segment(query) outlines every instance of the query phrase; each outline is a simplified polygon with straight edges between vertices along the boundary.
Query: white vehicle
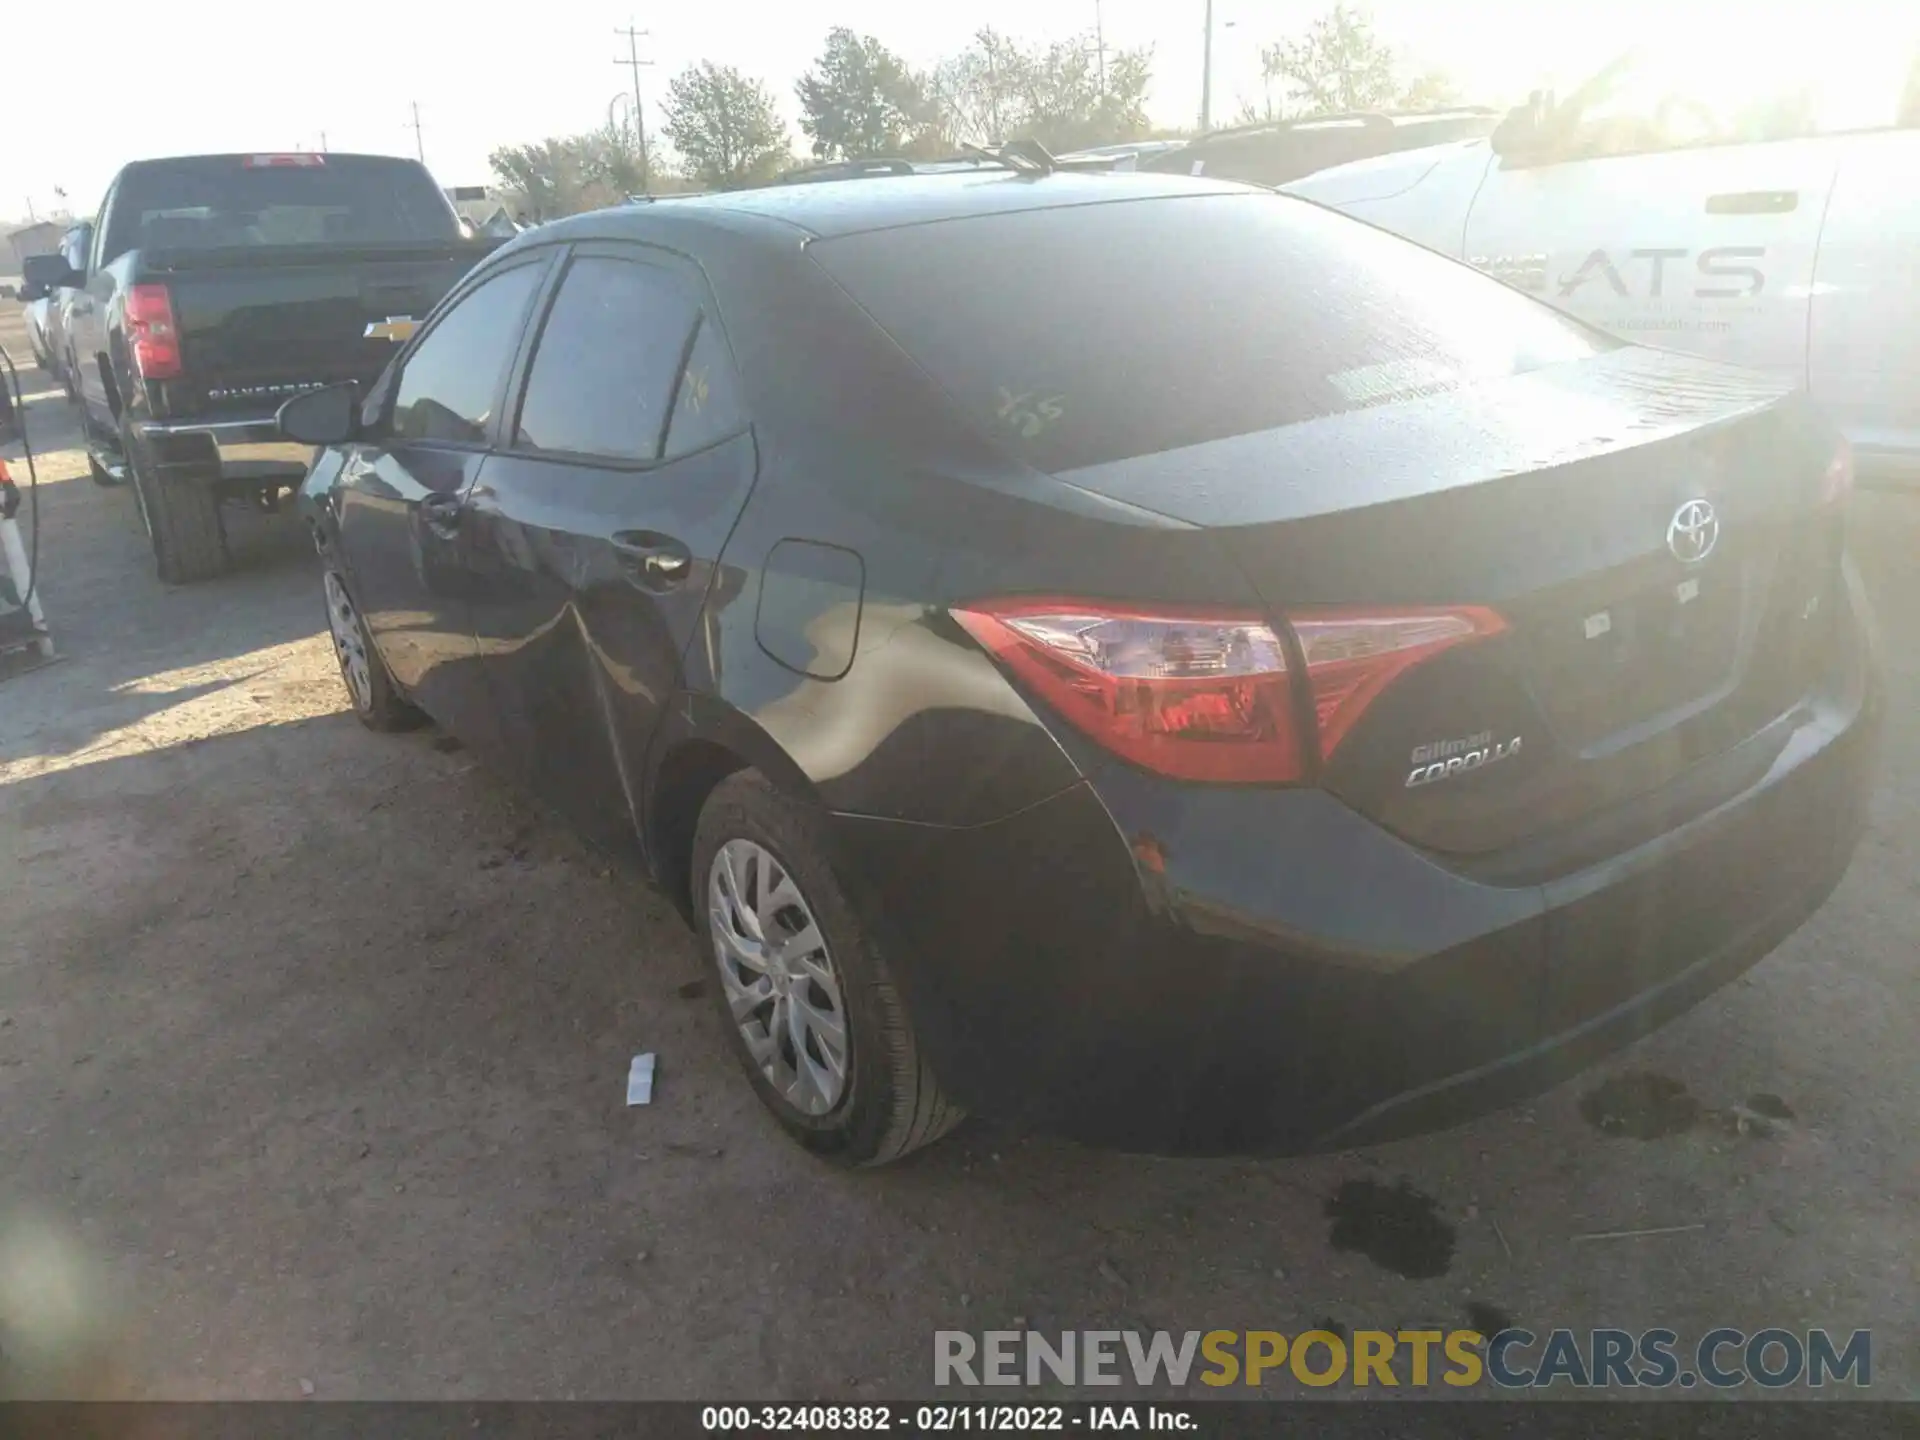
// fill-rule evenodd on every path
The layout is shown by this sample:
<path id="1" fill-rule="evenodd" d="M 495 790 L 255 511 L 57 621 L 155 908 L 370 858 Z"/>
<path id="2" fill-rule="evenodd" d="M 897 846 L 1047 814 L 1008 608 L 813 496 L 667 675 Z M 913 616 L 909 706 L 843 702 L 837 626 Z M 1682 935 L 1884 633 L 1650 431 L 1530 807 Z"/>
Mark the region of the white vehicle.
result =
<path id="1" fill-rule="evenodd" d="M 1281 187 L 1462 259 L 1626 339 L 1714 356 L 1773 372 L 1809 389 L 1852 441 L 1861 478 L 1920 484 L 1920 66 L 1910 49 L 1854 58 L 1827 83 L 1802 57 L 1785 54 L 1785 70 L 1764 85 L 1762 67 L 1637 54 L 1625 56 L 1558 104 L 1544 93 L 1509 117 L 1491 137 L 1387 155 L 1325 170 Z"/>

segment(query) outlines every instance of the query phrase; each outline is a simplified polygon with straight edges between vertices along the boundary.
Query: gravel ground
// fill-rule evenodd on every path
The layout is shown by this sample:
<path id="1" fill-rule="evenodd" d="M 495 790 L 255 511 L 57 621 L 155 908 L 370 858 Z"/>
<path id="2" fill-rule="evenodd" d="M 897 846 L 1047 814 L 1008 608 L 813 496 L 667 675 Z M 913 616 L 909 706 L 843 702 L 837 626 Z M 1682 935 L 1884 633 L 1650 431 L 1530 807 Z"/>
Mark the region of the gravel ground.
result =
<path id="1" fill-rule="evenodd" d="M 1509 1317 L 1532 1328 L 1666 1325 L 1690 1339 L 1717 1325 L 1874 1328 L 1874 1395 L 1920 1397 L 1913 1347 L 1920 1262 L 1920 1140 L 1914 1127 L 1920 892 L 1920 675 L 1911 650 L 1920 497 L 1862 496 L 1854 520 L 1886 635 L 1894 718 L 1871 833 L 1831 904 L 1751 975 L 1633 1050 L 1527 1106 L 1420 1140 L 1314 1160 L 1192 1163 L 1102 1155 L 976 1122 L 910 1164 L 847 1176 L 810 1162 L 764 1119 L 722 1045 L 691 940 L 664 904 L 432 733 L 376 738 L 353 722 L 332 668 L 311 558 L 289 518 L 242 520 L 239 573 L 216 584 L 167 590 L 154 579 L 129 496 L 89 484 L 69 409 L 43 377 L 31 376 L 30 422 L 42 445 L 43 597 L 65 661 L 0 685 L 0 1391 L 177 1397 L 905 1397 L 929 1392 L 936 1328 L 1453 1328 Z M 1609 1136 L 1583 1116 L 1582 1099 L 1623 1076 L 1673 1114 L 1673 1133 L 1645 1140 Z M 661 1055 L 654 1105 L 624 1108 L 626 1061 L 639 1049 Z M 1756 1096 L 1779 1097 L 1793 1117 L 1741 1136 L 1721 1122 Z M 1675 1226 L 1677 1233 L 1584 1243 L 1587 1233 Z M 0 342 L 25 355 L 15 307 L 3 306 Z"/>

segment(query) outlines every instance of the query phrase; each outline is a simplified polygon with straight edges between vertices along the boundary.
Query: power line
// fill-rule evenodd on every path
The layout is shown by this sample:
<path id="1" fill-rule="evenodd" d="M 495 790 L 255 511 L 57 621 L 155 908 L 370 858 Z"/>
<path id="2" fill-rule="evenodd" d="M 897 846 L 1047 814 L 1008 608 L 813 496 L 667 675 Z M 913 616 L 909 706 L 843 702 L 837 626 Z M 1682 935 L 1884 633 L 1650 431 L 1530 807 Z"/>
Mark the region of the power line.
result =
<path id="1" fill-rule="evenodd" d="M 649 38 L 649 32 L 635 29 L 630 18 L 629 26 L 623 29 L 616 27 L 614 34 L 627 38 L 629 53 L 625 59 L 616 58 L 614 64 L 629 66 L 632 77 L 635 128 L 640 154 L 642 193 L 650 193 L 650 166 L 643 111 L 640 76 L 641 66 L 652 66 L 652 60 L 640 60 L 636 44 L 640 38 Z"/>

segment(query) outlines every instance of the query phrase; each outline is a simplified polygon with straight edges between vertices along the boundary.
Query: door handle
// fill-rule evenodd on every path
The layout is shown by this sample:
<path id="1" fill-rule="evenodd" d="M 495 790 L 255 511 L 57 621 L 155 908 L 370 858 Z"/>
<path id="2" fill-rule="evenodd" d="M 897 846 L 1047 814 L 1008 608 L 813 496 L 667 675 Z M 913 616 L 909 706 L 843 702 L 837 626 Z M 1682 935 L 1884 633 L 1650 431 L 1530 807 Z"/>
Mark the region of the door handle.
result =
<path id="1" fill-rule="evenodd" d="M 610 538 L 623 572 L 630 581 L 648 590 L 663 591 L 676 587 L 687 579 L 692 569 L 692 555 L 683 543 L 672 537 L 649 531 L 618 532 Z"/>
<path id="2" fill-rule="evenodd" d="M 1705 203 L 1706 212 L 1710 214 L 1742 214 L 1765 215 L 1791 213 L 1797 209 L 1799 201 L 1798 191 L 1776 191 L 1723 192 L 1708 196 Z"/>
<path id="3" fill-rule="evenodd" d="M 420 506 L 423 521 L 431 531 L 442 538 L 452 538 L 458 529 L 463 509 L 460 496 L 456 493 L 435 493 L 422 500 Z"/>

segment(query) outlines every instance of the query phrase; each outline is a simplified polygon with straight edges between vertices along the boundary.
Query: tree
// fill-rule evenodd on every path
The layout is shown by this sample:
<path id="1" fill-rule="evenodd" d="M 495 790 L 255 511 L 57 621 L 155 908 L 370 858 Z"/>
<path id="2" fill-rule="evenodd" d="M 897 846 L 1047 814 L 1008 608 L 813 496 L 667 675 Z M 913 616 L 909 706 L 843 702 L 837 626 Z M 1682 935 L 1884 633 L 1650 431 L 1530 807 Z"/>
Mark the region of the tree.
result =
<path id="1" fill-rule="evenodd" d="M 1150 129 L 1144 106 L 1151 81 L 1151 49 L 1121 51 L 1109 57 L 1103 91 L 1088 35 L 1030 50 L 986 27 L 969 49 L 938 64 L 925 83 L 929 129 L 952 144 L 1033 138 L 1055 152 L 1140 137 Z"/>
<path id="2" fill-rule="evenodd" d="M 746 78 L 736 68 L 704 61 L 678 74 L 670 83 L 663 109 L 666 119 L 663 131 L 685 160 L 694 179 L 716 188 L 740 187 L 769 179 L 791 160 L 789 140 L 771 95 L 759 81 Z"/>
<path id="3" fill-rule="evenodd" d="M 625 127 L 610 126 L 603 130 L 495 150 L 489 162 L 507 195 L 510 210 L 543 220 L 617 204 L 641 188 L 641 173 L 636 149 Z"/>
<path id="4" fill-rule="evenodd" d="M 1261 53 L 1264 79 L 1285 81 L 1287 109 L 1299 115 L 1391 109 L 1424 109 L 1454 102 L 1458 96 L 1449 78 L 1437 71 L 1426 71 L 1404 83 L 1400 77 L 1399 55 L 1376 35 L 1368 12 L 1350 7 L 1343 0 L 1311 25 L 1302 37 L 1265 46 Z"/>
<path id="5" fill-rule="evenodd" d="M 1461 94 L 1451 76 L 1440 70 L 1427 70 L 1413 77 L 1402 94 L 1400 102 L 1403 108 L 1413 110 L 1436 109 L 1461 103 Z"/>
<path id="6" fill-rule="evenodd" d="M 829 30 L 825 48 L 812 69 L 795 87 L 802 111 L 801 128 L 811 138 L 814 157 L 823 160 L 901 153 L 926 123 L 927 108 L 921 82 L 901 59 L 872 37 L 859 37 L 843 26 Z"/>

